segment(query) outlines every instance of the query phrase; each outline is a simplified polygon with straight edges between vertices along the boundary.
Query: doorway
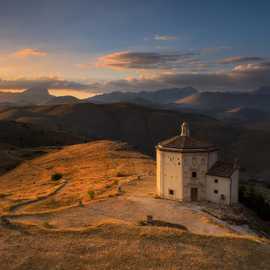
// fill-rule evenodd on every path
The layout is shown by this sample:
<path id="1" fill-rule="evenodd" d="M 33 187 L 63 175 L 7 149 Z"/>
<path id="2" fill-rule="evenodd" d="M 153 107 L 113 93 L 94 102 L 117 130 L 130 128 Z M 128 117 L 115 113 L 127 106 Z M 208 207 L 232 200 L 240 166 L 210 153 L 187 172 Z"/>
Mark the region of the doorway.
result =
<path id="1" fill-rule="evenodd" d="M 191 188 L 191 201 L 198 201 L 198 188 Z"/>

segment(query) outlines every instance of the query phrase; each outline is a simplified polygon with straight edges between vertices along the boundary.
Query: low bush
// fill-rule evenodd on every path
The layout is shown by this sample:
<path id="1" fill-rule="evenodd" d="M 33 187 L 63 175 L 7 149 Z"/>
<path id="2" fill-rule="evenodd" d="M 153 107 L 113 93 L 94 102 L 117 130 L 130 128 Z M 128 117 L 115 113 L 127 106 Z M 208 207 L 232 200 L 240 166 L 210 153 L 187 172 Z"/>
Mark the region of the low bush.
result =
<path id="1" fill-rule="evenodd" d="M 55 173 L 51 176 L 51 180 L 56 181 L 60 180 L 63 176 L 61 173 Z"/>
<path id="2" fill-rule="evenodd" d="M 88 193 L 88 195 L 90 199 L 94 199 L 95 195 L 95 192 L 91 190 L 89 190 Z"/>
<path id="3" fill-rule="evenodd" d="M 257 191 L 256 190 L 253 186 L 247 187 L 249 186 L 241 186 L 239 192 L 239 201 L 245 205 L 247 207 L 253 210 L 258 216 L 264 220 L 269 221 L 270 221 L 270 205 L 266 200 L 262 194 Z"/>
<path id="4" fill-rule="evenodd" d="M 116 176 L 119 177 L 124 177 L 128 176 L 128 174 L 121 172 L 117 172 Z"/>

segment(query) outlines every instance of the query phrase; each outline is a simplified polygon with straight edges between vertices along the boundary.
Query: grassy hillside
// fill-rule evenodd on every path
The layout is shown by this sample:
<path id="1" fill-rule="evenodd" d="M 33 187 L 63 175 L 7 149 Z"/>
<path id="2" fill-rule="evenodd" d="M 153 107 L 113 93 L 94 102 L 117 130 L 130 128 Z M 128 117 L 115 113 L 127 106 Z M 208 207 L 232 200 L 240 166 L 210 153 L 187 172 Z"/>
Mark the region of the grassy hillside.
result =
<path id="1" fill-rule="evenodd" d="M 0 121 L 0 144 L 7 144 L 23 148 L 29 147 L 33 147 L 53 145 L 64 145 L 77 143 L 85 141 L 84 139 L 78 136 L 70 134 L 68 132 L 52 130 L 47 129 L 45 126 L 39 125 L 33 125 L 32 123 L 28 123 L 12 121 Z"/>
<path id="2" fill-rule="evenodd" d="M 20 163 L 33 158 L 41 155 L 45 153 L 46 153 L 47 150 L 41 147 L 39 148 L 22 148 L 7 144 L 0 144 L 0 175 L 12 169 L 13 169 L 20 164 Z"/>
<path id="3" fill-rule="evenodd" d="M 270 245 L 266 243 L 244 238 L 218 237 L 197 235 L 177 229 L 146 227 L 116 223 L 112 224 L 108 223 L 81 230 L 68 230 L 64 231 L 51 229 L 44 229 L 18 225 L 10 229 L 0 227 L 0 240 L 1 252 L 0 263 L 2 268 L 7 270 L 18 269 L 36 270 L 55 269 L 103 269 L 165 269 L 212 270 L 221 269 L 254 270 L 264 270 L 269 269 L 270 259 Z"/>
<path id="4" fill-rule="evenodd" d="M 192 269 L 241 269 L 269 269 L 270 245 L 268 241 L 245 233 L 241 236 L 224 223 L 220 223 L 203 212 L 176 202 L 154 198 L 155 180 L 155 164 L 152 159 L 131 149 L 124 143 L 105 141 L 97 141 L 89 143 L 67 146 L 60 148 L 44 148 L 40 156 L 23 162 L 19 166 L 0 177 L 0 215 L 5 214 L 9 222 L 0 217 L 0 245 L 1 249 L 0 264 L 3 269 L 11 270 L 16 269 L 38 270 L 53 269 Z M 176 229 L 164 227 L 141 226 L 141 220 L 150 213 L 157 219 L 183 225 L 187 230 Z M 120 184 L 122 191 L 117 190 Z"/>
<path id="5" fill-rule="evenodd" d="M 51 149 L 48 153 L 44 152 L 41 156 L 21 163 L 17 168 L 5 174 L 0 177 L 0 212 L 5 212 L 16 213 L 21 211 L 26 212 L 35 212 L 49 210 L 55 210 L 62 207 L 85 204 L 92 200 L 113 196 L 117 195 L 117 187 L 119 183 L 131 181 L 138 178 L 138 175 L 152 174 L 155 169 L 153 160 L 139 153 L 129 150 L 126 144 L 116 143 L 105 141 L 100 141 L 91 143 L 68 146 L 61 149 Z M 60 174 L 59 179 L 55 178 L 55 174 Z M 31 202 L 35 202 L 32 206 Z"/>

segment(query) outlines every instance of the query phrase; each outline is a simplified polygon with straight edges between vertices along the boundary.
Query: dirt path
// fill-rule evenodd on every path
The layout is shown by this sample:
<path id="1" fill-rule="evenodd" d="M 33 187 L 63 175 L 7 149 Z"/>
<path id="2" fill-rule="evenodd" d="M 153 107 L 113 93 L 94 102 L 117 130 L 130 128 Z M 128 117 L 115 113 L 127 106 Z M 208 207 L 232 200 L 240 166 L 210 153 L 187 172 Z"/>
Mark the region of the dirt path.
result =
<path id="1" fill-rule="evenodd" d="M 43 196 L 40 196 L 32 200 L 29 200 L 12 205 L 9 210 L 10 210 L 11 214 L 13 211 L 13 213 L 25 206 L 27 206 L 35 203 L 40 202 L 44 200 L 46 200 L 52 197 L 58 193 L 66 186 L 67 182 L 65 180 L 55 188 L 55 190 L 50 193 Z"/>
<path id="2" fill-rule="evenodd" d="M 122 196 L 115 197 L 100 201 L 95 201 L 83 207 L 76 207 L 63 210 L 58 212 L 44 214 L 24 215 L 11 218 L 16 221 L 32 222 L 41 224 L 48 223 L 57 228 L 79 228 L 111 220 L 123 221 L 135 224 L 145 219 L 147 215 L 151 215 L 156 219 L 164 221 L 183 225 L 189 230 L 194 233 L 201 234 L 223 236 L 226 234 L 236 233 L 236 230 L 201 211 L 199 205 L 185 204 L 179 202 L 154 198 L 153 181 L 153 177 L 149 177 L 146 181 L 136 181 L 127 185 L 123 188 L 125 192 Z M 241 234 L 249 234 L 248 230 L 240 230 Z"/>

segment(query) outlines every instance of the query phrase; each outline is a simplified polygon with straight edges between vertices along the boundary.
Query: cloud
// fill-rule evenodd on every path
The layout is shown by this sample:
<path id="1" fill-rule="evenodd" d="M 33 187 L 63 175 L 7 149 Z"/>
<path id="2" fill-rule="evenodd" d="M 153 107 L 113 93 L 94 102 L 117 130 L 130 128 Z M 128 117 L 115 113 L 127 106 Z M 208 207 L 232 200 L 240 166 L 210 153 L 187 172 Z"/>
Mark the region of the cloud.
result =
<path id="1" fill-rule="evenodd" d="M 265 59 L 261 57 L 247 57 L 236 56 L 232 57 L 228 57 L 223 59 L 217 62 L 220 64 L 237 64 L 244 63 L 257 62 L 264 61 Z"/>
<path id="2" fill-rule="evenodd" d="M 97 83 L 85 84 L 78 82 L 70 81 L 66 80 L 62 80 L 56 77 L 51 77 L 53 78 L 47 77 L 49 78 L 40 78 L 32 79 L 22 78 L 14 80 L 4 80 L 0 79 L 0 89 L 26 89 L 36 87 L 44 87 L 50 89 L 61 89 L 83 91 L 95 92 L 100 90 L 100 85 Z"/>
<path id="3" fill-rule="evenodd" d="M 13 52 L 13 56 L 20 58 L 35 57 L 43 57 L 47 55 L 48 53 L 45 51 L 37 49 L 31 48 L 25 48 L 20 50 L 19 50 L 14 53 Z"/>
<path id="4" fill-rule="evenodd" d="M 131 91 L 154 90 L 164 88 L 181 87 L 192 86 L 203 91 L 232 91 L 236 90 L 238 91 L 251 90 L 266 85 L 270 85 L 270 61 L 266 61 L 242 62 L 232 68 L 220 69 L 216 68 L 221 66 L 214 63 L 212 68 L 210 63 L 205 63 L 198 59 L 196 53 L 180 53 L 130 52 L 119 52 L 106 55 L 99 58 L 97 65 L 115 69 L 134 70 L 139 71 L 140 77 L 123 79 L 92 83 L 92 82 L 73 81 L 61 79 L 57 77 L 40 78 L 32 79 L 22 78 L 14 80 L 0 80 L 0 89 L 24 89 L 41 86 L 50 89 L 64 89 L 71 92 L 75 90 L 78 91 L 92 93 L 98 93 L 116 91 Z M 138 75 L 136 72 L 134 76 Z"/>
<path id="5" fill-rule="evenodd" d="M 163 88 L 182 87 L 191 86 L 203 91 L 243 91 L 252 90 L 265 85 L 270 85 L 270 62 L 262 62 L 264 63 L 248 64 L 239 65 L 229 71 L 202 73 L 170 73 L 158 75 L 154 78 L 149 78 L 145 77 L 140 79 L 121 80 L 110 82 L 103 86 L 103 91 L 129 91 L 154 90 Z"/>
<path id="6" fill-rule="evenodd" d="M 162 76 L 158 79 L 171 85 L 179 86 L 183 86 L 190 85 L 198 88 L 202 90 L 210 91 L 229 90 L 251 90 L 264 85 L 270 85 L 270 62 L 266 62 L 262 63 L 250 64 L 239 65 L 227 72 L 221 72 L 202 74 L 178 74 Z"/>
<path id="7" fill-rule="evenodd" d="M 230 69 L 222 67 L 216 60 L 207 62 L 199 58 L 203 53 L 200 49 L 199 52 L 175 53 L 151 52 L 134 52 L 126 51 L 116 52 L 99 57 L 96 64 L 99 67 L 103 67 L 118 70 L 137 70 L 142 77 L 136 78 L 123 79 L 110 81 L 99 85 L 100 92 L 123 91 L 130 91 L 153 90 L 163 88 L 192 86 L 203 91 L 221 91 L 228 90 L 232 91 L 237 90 L 251 90 L 264 85 L 270 85 L 270 62 L 260 57 L 229 57 L 220 61 L 225 67 L 229 62 L 236 65 Z M 207 49 L 207 52 L 212 51 L 212 49 Z"/>
<path id="8" fill-rule="evenodd" d="M 0 89 L 25 89 L 33 87 L 45 87 L 49 89 L 65 89 L 66 93 L 76 90 L 77 91 L 92 93 L 102 93 L 116 91 L 142 91 L 162 89 L 167 88 L 192 86 L 202 91 L 242 91 L 253 90 L 261 86 L 270 85 L 270 62 L 259 62 L 261 63 L 241 64 L 228 71 L 210 72 L 205 73 L 201 72 L 185 72 L 185 73 L 170 71 L 162 73 L 157 72 L 150 76 L 146 76 L 138 78 L 130 78 L 99 83 L 84 83 L 66 80 L 62 80 L 56 77 L 48 78 L 26 79 L 25 78 L 14 80 L 0 80 Z"/>
<path id="9" fill-rule="evenodd" d="M 152 70 L 159 69 L 170 69 L 183 67 L 183 65 L 190 64 L 198 60 L 194 57 L 198 54 L 193 52 L 181 53 L 169 53 L 147 52 L 136 52 L 123 51 L 119 52 L 115 52 L 98 58 L 96 65 L 98 67 L 105 67 L 115 69 L 130 69 L 141 70 L 154 69 Z"/>
<path id="10" fill-rule="evenodd" d="M 270 69 L 270 63 L 269 61 L 265 61 L 265 62 L 258 63 L 254 63 L 242 64 L 237 66 L 233 68 L 234 71 L 243 72 L 249 72 L 260 71 L 258 72 L 265 71 L 269 71 Z"/>
<path id="11" fill-rule="evenodd" d="M 155 35 L 154 38 L 154 40 L 163 41 L 170 41 L 177 40 L 177 36 L 171 35 Z"/>

